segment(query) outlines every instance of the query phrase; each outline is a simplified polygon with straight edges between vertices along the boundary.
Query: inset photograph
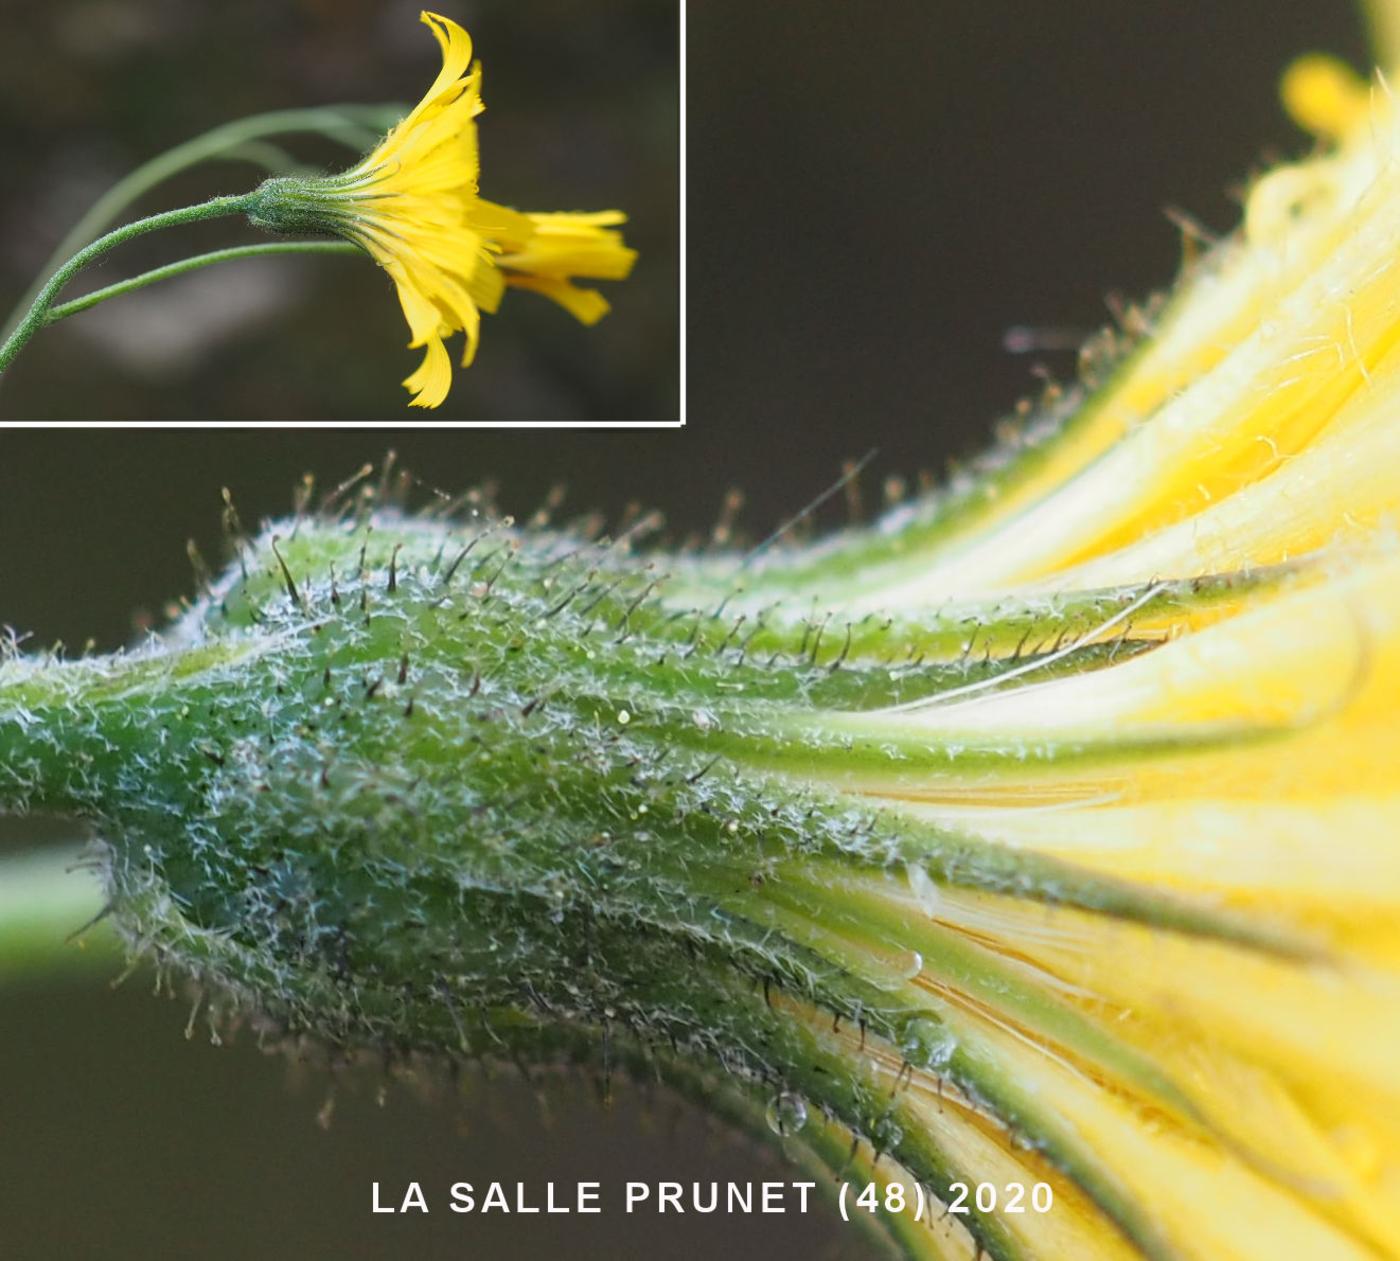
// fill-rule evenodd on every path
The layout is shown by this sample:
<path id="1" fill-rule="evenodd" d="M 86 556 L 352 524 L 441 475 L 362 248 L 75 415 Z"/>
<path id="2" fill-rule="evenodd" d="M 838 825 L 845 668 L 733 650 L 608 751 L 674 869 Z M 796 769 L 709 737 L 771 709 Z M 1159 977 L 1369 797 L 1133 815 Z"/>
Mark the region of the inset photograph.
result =
<path id="1" fill-rule="evenodd" d="M 0 19 L 0 98 L 11 177 L 0 194 L 0 423 L 679 423 L 681 416 L 680 5 L 622 0 L 580 6 L 481 0 L 440 13 L 398 3 L 256 3 L 229 8 L 172 4 L 66 4 Z"/>

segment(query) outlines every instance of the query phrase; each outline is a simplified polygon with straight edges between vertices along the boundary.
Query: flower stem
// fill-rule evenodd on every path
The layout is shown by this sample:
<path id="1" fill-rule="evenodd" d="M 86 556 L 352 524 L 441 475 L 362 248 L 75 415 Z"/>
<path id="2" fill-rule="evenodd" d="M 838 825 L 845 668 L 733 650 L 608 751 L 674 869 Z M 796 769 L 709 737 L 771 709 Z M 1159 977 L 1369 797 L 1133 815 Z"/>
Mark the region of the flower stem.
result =
<path id="1" fill-rule="evenodd" d="M 44 324 L 57 295 L 78 272 L 124 242 L 157 230 L 242 213 L 248 204 L 248 194 L 218 197 L 196 205 L 165 212 L 141 219 L 110 232 L 80 250 L 58 269 L 42 287 L 26 314 L 0 348 L 0 374 L 4 373 L 18 353 Z"/>
<path id="2" fill-rule="evenodd" d="M 182 171 L 209 160 L 236 160 L 250 162 L 278 173 L 287 173 L 292 161 L 282 149 L 264 142 L 264 137 L 300 132 L 320 134 L 354 148 L 365 148 L 404 111 L 401 104 L 369 106 L 344 105 L 268 112 L 226 123 L 156 156 L 114 184 L 73 226 L 39 270 L 39 277 L 47 276 L 66 259 L 108 229 L 126 209 L 152 189 Z M 18 302 L 4 322 L 4 337 L 13 331 L 42 288 L 42 280 L 37 280 Z"/>
<path id="3" fill-rule="evenodd" d="M 144 272 L 137 276 L 110 285 L 49 309 L 44 320 L 45 325 L 51 325 L 106 301 L 138 290 L 158 282 L 217 263 L 247 258 L 285 254 L 361 254 L 360 247 L 349 242 L 326 241 L 299 241 L 295 242 L 274 242 L 226 248 L 194 256 Z"/>
<path id="4" fill-rule="evenodd" d="M 108 927 L 95 925 L 105 906 L 100 888 L 89 873 L 79 870 L 84 852 L 79 846 L 63 846 L 25 852 L 0 858 L 0 985 L 42 972 L 76 969 L 83 964 L 110 963 L 118 954 L 118 938 Z M 68 937 L 86 923 L 94 923 L 91 934 L 81 934 L 77 942 L 69 942 Z"/>

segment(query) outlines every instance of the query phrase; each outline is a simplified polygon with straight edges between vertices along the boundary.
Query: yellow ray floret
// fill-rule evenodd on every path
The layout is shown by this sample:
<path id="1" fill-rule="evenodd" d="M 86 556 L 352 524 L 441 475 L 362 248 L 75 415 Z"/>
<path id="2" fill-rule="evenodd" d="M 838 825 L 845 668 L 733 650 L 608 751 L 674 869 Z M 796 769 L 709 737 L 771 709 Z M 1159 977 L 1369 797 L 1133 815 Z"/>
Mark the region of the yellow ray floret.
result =
<path id="1" fill-rule="evenodd" d="M 875 660 L 893 670 L 962 663 L 970 682 L 925 691 L 913 686 L 896 703 L 831 705 L 782 717 L 800 753 L 773 761 L 780 773 L 878 811 L 901 841 L 903 867 L 853 874 L 843 863 L 793 865 L 769 874 L 765 891 L 820 889 L 841 912 L 805 916 L 793 890 L 769 922 L 937 1023 L 959 1060 L 921 1072 L 887 1047 L 901 1119 L 934 1137 L 968 1179 L 1047 1180 L 1065 1209 L 1033 1223 L 1000 1222 L 1010 1239 L 988 1251 L 1039 1257 L 1400 1258 L 1400 110 L 1384 76 L 1369 83 L 1337 61 L 1312 55 L 1294 64 L 1282 84 L 1284 103 L 1319 143 L 1315 153 L 1253 182 L 1241 229 L 1196 263 L 1132 352 L 980 500 L 951 498 L 945 526 L 933 511 L 924 539 L 898 550 L 863 542 L 874 563 L 813 566 L 794 603 L 811 596 L 856 646 L 836 664 L 861 661 L 860 629 L 880 616 L 891 625 L 968 628 Z M 1165 607 L 1152 603 L 1181 585 L 1230 578 L 1230 598 Z M 1058 623 L 1074 602 L 1118 592 L 1097 624 Z M 1376 6 L 1400 33 L 1400 0 Z M 1076 653 L 1087 668 L 1058 673 Z"/>

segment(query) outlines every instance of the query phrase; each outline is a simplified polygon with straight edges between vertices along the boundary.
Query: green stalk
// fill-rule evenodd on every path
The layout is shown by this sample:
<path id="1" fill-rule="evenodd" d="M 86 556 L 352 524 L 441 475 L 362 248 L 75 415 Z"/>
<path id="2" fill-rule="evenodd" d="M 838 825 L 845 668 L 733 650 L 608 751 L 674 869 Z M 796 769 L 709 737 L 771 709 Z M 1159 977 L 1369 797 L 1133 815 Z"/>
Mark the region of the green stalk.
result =
<path id="1" fill-rule="evenodd" d="M 48 321 L 49 313 L 58 294 L 79 272 L 123 243 L 154 231 L 244 213 L 250 199 L 245 195 L 217 197 L 196 205 L 152 215 L 111 231 L 80 250 L 58 269 L 40 289 L 29 309 L 0 348 L 0 374 L 4 373 L 22 348 Z"/>
<path id="2" fill-rule="evenodd" d="M 45 277 L 114 224 L 125 210 L 160 184 L 187 169 L 210 160 L 234 160 L 251 162 L 277 174 L 291 173 L 298 166 L 280 147 L 267 143 L 265 137 L 305 132 L 323 135 L 358 150 L 368 148 L 405 111 L 400 105 L 343 105 L 276 111 L 243 118 L 217 127 L 146 162 L 112 186 L 65 235 L 39 271 L 37 280 L 21 297 L 3 325 L 5 337 L 12 333 L 41 291 Z"/>
<path id="3" fill-rule="evenodd" d="M 119 956 L 118 938 L 102 920 L 105 907 L 100 886 L 87 868 L 84 851 L 80 847 L 64 846 L 0 856 L 0 985 L 11 985 L 37 975 L 61 970 L 109 968 Z M 76 932 L 85 924 L 91 924 L 88 932 Z"/>
<path id="4" fill-rule="evenodd" d="M 49 309 L 43 323 L 50 325 L 87 310 L 106 301 L 213 264 L 250 258 L 291 254 L 362 254 L 360 247 L 347 242 L 327 241 L 298 241 L 294 242 L 277 242 L 226 248 L 194 256 L 150 270 L 135 277 L 115 283 Z"/>

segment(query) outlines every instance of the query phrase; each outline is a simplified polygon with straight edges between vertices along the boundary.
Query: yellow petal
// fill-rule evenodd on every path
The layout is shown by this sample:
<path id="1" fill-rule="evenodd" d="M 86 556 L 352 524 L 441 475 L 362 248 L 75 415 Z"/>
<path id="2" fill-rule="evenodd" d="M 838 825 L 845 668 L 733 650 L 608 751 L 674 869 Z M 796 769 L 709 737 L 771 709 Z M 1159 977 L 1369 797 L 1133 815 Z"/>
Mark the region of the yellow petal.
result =
<path id="1" fill-rule="evenodd" d="M 507 273 L 506 284 L 510 287 L 533 291 L 549 298 L 565 309 L 584 325 L 592 325 L 608 313 L 610 306 L 602 294 L 595 290 L 578 288 L 566 280 L 550 277 L 542 277 Z"/>
<path id="2" fill-rule="evenodd" d="M 434 337 L 427 341 L 425 355 L 419 368 L 402 383 L 414 395 L 409 405 L 426 408 L 435 408 L 444 401 L 450 388 L 452 376 L 451 360 L 441 340 Z"/>
<path id="3" fill-rule="evenodd" d="M 433 344 L 455 329 L 465 333 L 462 366 L 470 366 L 477 352 L 481 311 L 495 312 L 508 284 L 544 293 L 588 325 L 599 320 L 610 308 L 599 293 L 573 286 L 576 275 L 619 280 L 629 273 L 635 256 L 615 229 L 626 217 L 616 211 L 587 214 L 527 215 L 478 197 L 479 157 L 475 118 L 482 112 L 480 67 L 471 65 L 472 45 L 467 33 L 452 20 L 425 11 L 422 17 L 441 47 L 444 66 L 415 109 L 328 195 L 343 197 L 352 209 L 345 233 L 366 247 L 395 280 L 411 335 L 410 346 L 430 346 L 429 358 L 410 381 L 431 380 L 432 389 L 420 390 L 415 405 L 446 396 Z"/>

